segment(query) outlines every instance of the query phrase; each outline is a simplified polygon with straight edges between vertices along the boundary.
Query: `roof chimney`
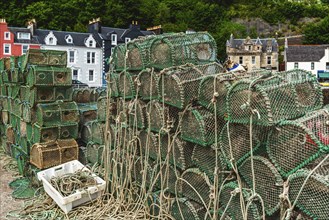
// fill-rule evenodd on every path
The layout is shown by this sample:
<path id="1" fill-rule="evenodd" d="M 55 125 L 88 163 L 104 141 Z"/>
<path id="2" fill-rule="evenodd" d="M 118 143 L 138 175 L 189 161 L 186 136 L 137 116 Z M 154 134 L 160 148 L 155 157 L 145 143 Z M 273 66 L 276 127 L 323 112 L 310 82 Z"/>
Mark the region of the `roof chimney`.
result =
<path id="1" fill-rule="evenodd" d="M 0 18 L 0 23 L 6 23 L 6 19 L 2 18 Z"/>
<path id="2" fill-rule="evenodd" d="M 30 30 L 32 37 L 34 35 L 37 27 L 36 20 L 34 19 L 32 19 L 29 21 L 28 22 L 27 28 Z"/>
<path id="3" fill-rule="evenodd" d="M 132 24 L 130 24 L 129 29 L 136 29 L 140 30 L 140 25 L 138 25 L 138 21 L 132 21 Z"/>
<path id="4" fill-rule="evenodd" d="M 93 33 L 100 33 L 101 31 L 101 22 L 100 18 L 95 18 L 97 19 L 93 19 L 90 21 L 89 22 L 88 28 L 88 32 Z"/>

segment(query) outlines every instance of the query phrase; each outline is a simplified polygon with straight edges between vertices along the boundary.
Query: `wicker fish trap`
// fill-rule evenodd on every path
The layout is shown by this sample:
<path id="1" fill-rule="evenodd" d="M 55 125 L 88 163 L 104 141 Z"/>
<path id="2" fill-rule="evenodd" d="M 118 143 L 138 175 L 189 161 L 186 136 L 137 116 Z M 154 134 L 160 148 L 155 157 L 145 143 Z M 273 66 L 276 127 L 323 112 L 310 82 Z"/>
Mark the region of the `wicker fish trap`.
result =
<path id="1" fill-rule="evenodd" d="M 190 64 L 185 64 L 187 65 L 177 67 L 173 67 L 168 69 L 163 70 L 160 74 L 159 81 L 158 79 L 158 84 L 160 100 L 169 105 L 176 107 L 180 109 L 184 109 L 187 105 L 193 102 L 197 101 L 199 85 L 201 81 L 204 76 L 202 71 L 194 65 Z"/>
<path id="2" fill-rule="evenodd" d="M 295 205 L 308 215 L 314 219 L 327 219 L 329 215 L 329 209 L 328 211 L 329 201 L 329 169 L 321 170 L 319 167 L 321 174 L 317 173 L 311 174 L 311 170 L 304 169 L 300 170 L 288 177 L 289 185 L 289 197 L 291 201 L 295 201 L 296 198 L 301 189 L 301 187 L 305 181 L 306 183 L 300 194 L 300 195 Z M 310 175 L 312 176 L 306 181 L 306 178 Z"/>
<path id="3" fill-rule="evenodd" d="M 210 148 L 206 148 L 202 146 L 196 145 L 195 145 L 193 150 L 191 159 L 192 163 L 209 177 L 213 182 L 214 178 L 216 163 L 216 145 L 214 144 Z M 219 148 L 217 151 L 217 175 L 220 181 L 223 179 L 223 172 L 227 170 L 226 165 L 222 156 Z"/>
<path id="4" fill-rule="evenodd" d="M 40 169 L 43 169 L 62 164 L 66 162 L 78 159 L 78 154 L 79 150 L 77 142 L 73 139 L 68 139 L 66 140 L 58 140 L 54 142 L 46 143 L 42 144 L 38 143 L 33 145 L 31 149 L 30 156 L 30 163 Z"/>
<path id="5" fill-rule="evenodd" d="M 124 71 L 119 74 L 118 83 L 118 88 L 120 97 L 122 97 L 125 99 L 131 99 L 136 97 L 137 93 L 137 87 L 136 80 L 138 76 L 138 73 Z"/>
<path id="6" fill-rule="evenodd" d="M 311 112 L 300 118 L 295 120 L 282 122 L 274 129 L 270 132 L 267 144 L 267 151 L 269 156 L 281 174 L 286 177 L 293 173 L 297 170 L 308 164 L 321 156 L 324 152 L 328 152 L 329 140 L 329 129 L 328 125 L 329 117 L 329 106 L 325 106 L 323 109 Z"/>
<path id="7" fill-rule="evenodd" d="M 91 141 L 92 142 L 88 142 L 86 146 L 86 159 L 89 163 L 96 164 L 102 164 L 103 158 L 102 159 L 104 149 L 104 145 L 100 145 L 95 143 Z"/>
<path id="8" fill-rule="evenodd" d="M 28 67 L 33 65 L 42 66 L 51 66 L 66 67 L 67 65 L 67 53 L 66 51 L 46 50 L 33 49 L 29 49 L 26 55 L 26 57 L 22 67 L 24 69 Z"/>
<path id="9" fill-rule="evenodd" d="M 221 211 L 221 215 L 227 215 L 230 219 L 239 220 L 244 220 L 244 214 L 242 210 L 241 209 L 241 203 L 247 204 L 247 203 L 251 197 L 250 193 L 247 189 L 243 188 L 241 190 L 236 182 L 229 182 L 223 186 L 222 190 L 220 193 L 219 198 L 221 205 L 220 209 Z M 247 219 L 250 220 L 261 220 L 262 218 L 262 211 L 259 206 L 257 201 L 251 201 L 249 208 L 247 212 Z M 243 201 L 240 200 L 243 198 Z"/>
<path id="10" fill-rule="evenodd" d="M 213 184 L 207 175 L 203 172 L 196 168 L 190 168 L 188 169 L 182 173 L 181 177 L 182 178 L 177 180 L 177 184 L 178 188 L 180 194 L 192 200 L 201 204 L 206 204 L 207 206 L 209 205 L 214 192 L 213 191 Z"/>
<path id="11" fill-rule="evenodd" d="M 179 220 L 183 220 L 187 219 L 192 220 L 199 220 L 210 219 L 208 215 L 205 219 L 205 217 L 207 212 L 205 207 L 194 201 L 187 198 L 177 198 L 172 205 L 171 210 L 171 215 L 174 219 Z"/>
<path id="12" fill-rule="evenodd" d="M 230 89 L 227 96 L 227 108 L 229 120 L 236 123 L 249 123 L 251 115 L 254 115 L 253 119 L 253 123 L 261 125 L 273 125 L 283 120 L 296 118 L 302 116 L 308 111 L 318 109 L 322 107 L 322 95 L 321 90 L 315 78 L 310 76 L 305 73 L 304 78 L 302 73 L 300 77 L 296 77 L 291 73 L 281 73 L 276 75 L 261 77 L 254 79 L 249 79 L 241 80 L 233 85 Z M 305 88 L 308 88 L 306 93 Z"/>
<path id="13" fill-rule="evenodd" d="M 68 86 L 72 85 L 72 78 L 71 69 L 69 68 L 63 68 L 48 66 L 31 66 L 28 71 L 26 76 L 27 80 L 27 85 L 32 87 L 33 86 Z"/>
<path id="14" fill-rule="evenodd" d="M 217 117 L 217 130 L 216 128 L 215 119 L 215 115 L 211 112 L 204 108 L 200 107 L 195 107 L 185 112 L 182 116 L 181 127 L 181 135 L 182 139 L 191 142 L 198 144 L 202 146 L 209 146 L 215 142 L 217 136 L 219 137 L 220 132 L 225 124 L 224 119 L 220 117 Z"/>
<path id="15" fill-rule="evenodd" d="M 111 72 L 108 76 L 108 83 L 109 93 L 111 97 L 118 97 L 119 95 L 119 74 L 114 72 Z"/>
<path id="16" fill-rule="evenodd" d="M 138 99 L 136 99 L 129 103 L 128 109 L 129 119 L 129 124 L 131 127 L 143 129 L 147 128 L 146 109 L 146 103 Z"/>
<path id="17" fill-rule="evenodd" d="M 181 172 L 175 167 L 165 162 L 160 162 L 157 168 L 155 177 L 157 177 L 156 182 L 156 186 L 160 189 L 164 189 L 169 192 L 173 194 L 176 194 L 177 190 L 176 189 L 176 183 L 180 177 L 181 176 Z"/>
<path id="18" fill-rule="evenodd" d="M 195 144 L 184 141 L 179 137 L 172 137 L 168 135 L 162 135 L 160 140 L 160 151 L 162 159 L 164 160 L 168 158 L 170 164 L 177 167 L 182 170 L 185 170 L 193 165 L 191 160 L 192 154 L 194 147 Z"/>
<path id="19" fill-rule="evenodd" d="M 283 191 L 283 180 L 281 176 L 277 170 L 271 162 L 267 159 L 263 157 L 259 156 L 254 156 L 253 159 L 249 158 L 242 163 L 238 168 L 240 174 L 249 186 L 251 188 L 253 188 L 253 182 L 252 169 L 254 169 L 255 181 L 255 191 L 263 199 L 266 214 L 270 216 L 277 211 L 280 207 L 280 196 Z"/>
<path id="20" fill-rule="evenodd" d="M 200 64 L 214 62 L 217 56 L 216 51 L 217 49 L 215 41 L 212 36 L 205 32 L 197 32 L 199 33 L 189 34 L 180 33 L 174 34 L 169 34 L 158 36 L 150 40 L 148 47 L 149 53 L 149 65 L 158 69 L 162 69 L 167 68 L 173 66 L 177 66 L 182 65 L 187 63 Z"/>
<path id="21" fill-rule="evenodd" d="M 157 72 L 153 69 L 148 68 L 144 70 L 143 70 L 138 74 L 137 83 L 139 96 L 144 100 L 150 100 L 159 99 L 158 88 L 159 73 Z"/>
<path id="22" fill-rule="evenodd" d="M 158 155 L 160 154 L 159 149 L 160 146 L 159 141 L 159 135 L 155 133 L 149 131 L 141 130 L 139 134 L 140 146 L 144 156 L 148 156 L 156 160 L 159 156 Z"/>
<path id="23" fill-rule="evenodd" d="M 58 125 L 54 126 L 44 127 L 41 126 L 36 123 L 34 123 L 32 127 L 32 133 L 33 143 L 42 143 L 46 142 L 55 141 L 59 139 L 77 139 L 78 137 L 78 123 L 75 123 L 63 125 Z"/>
<path id="24" fill-rule="evenodd" d="M 78 123 L 79 121 L 79 111 L 76 102 L 67 102 L 57 101 L 53 103 L 50 103 L 38 104 L 36 108 L 36 122 L 41 126 L 52 126 L 61 124 L 61 125 L 74 123 Z"/>
<path id="25" fill-rule="evenodd" d="M 220 134 L 219 139 L 220 149 L 225 162 L 229 168 L 232 168 L 232 162 L 238 165 L 242 163 L 249 156 L 251 152 L 250 144 L 252 143 L 252 150 L 254 152 L 265 143 L 269 131 L 266 127 L 255 125 L 251 127 L 249 125 L 232 123 L 227 123 L 222 130 Z M 250 140 L 250 129 L 252 129 L 252 142 Z"/>

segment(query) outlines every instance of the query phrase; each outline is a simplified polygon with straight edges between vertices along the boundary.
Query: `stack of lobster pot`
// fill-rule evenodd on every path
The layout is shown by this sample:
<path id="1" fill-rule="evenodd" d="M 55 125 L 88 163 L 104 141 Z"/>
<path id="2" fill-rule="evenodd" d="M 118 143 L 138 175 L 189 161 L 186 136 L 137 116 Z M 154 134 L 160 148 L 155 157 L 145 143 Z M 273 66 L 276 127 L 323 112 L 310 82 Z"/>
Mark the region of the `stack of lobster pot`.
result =
<path id="1" fill-rule="evenodd" d="M 53 166 L 72 160 L 77 159 L 78 153 L 78 147 L 75 139 L 78 139 L 78 130 L 79 114 L 77 104 L 72 101 L 72 81 L 71 70 L 67 67 L 67 53 L 62 51 L 38 50 L 31 49 L 24 57 L 11 57 L 10 65 L 16 64 L 20 69 L 18 76 L 16 76 L 15 71 L 10 71 L 11 74 L 3 75 L 3 78 L 7 78 L 12 81 L 17 79 L 19 86 L 7 86 L 8 100 L 4 99 L 3 103 L 8 107 L 10 127 L 6 128 L 7 138 L 7 143 L 11 142 L 11 154 L 16 158 L 21 158 L 22 165 L 29 162 L 39 169 L 42 169 Z M 6 116 L 6 112 L 2 115 Z"/>

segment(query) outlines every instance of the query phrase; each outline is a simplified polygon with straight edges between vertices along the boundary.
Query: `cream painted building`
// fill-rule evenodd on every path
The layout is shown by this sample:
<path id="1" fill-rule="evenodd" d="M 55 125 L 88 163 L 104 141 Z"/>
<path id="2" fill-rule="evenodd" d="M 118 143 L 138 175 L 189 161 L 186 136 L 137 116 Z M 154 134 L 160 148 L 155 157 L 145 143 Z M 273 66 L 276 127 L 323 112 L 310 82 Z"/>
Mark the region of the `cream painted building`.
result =
<path id="1" fill-rule="evenodd" d="M 230 60 L 243 65 L 246 66 L 249 70 L 262 68 L 277 71 L 279 66 L 278 57 L 278 45 L 277 40 L 273 38 L 259 39 L 261 38 L 253 39 L 249 37 L 245 39 L 234 39 L 232 34 L 230 38 L 226 43 L 226 51 L 227 55 Z"/>

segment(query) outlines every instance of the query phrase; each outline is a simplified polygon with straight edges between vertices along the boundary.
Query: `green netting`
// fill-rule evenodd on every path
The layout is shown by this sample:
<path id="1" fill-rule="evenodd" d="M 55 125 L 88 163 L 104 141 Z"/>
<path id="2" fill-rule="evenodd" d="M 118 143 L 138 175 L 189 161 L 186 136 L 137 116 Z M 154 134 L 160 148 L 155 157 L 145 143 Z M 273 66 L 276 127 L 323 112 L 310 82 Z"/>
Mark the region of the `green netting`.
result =
<path id="1" fill-rule="evenodd" d="M 181 33 L 169 34 L 157 36 L 151 39 L 148 46 L 149 54 L 149 66 L 154 67 L 158 69 L 162 69 L 167 68 L 173 66 L 177 66 L 182 65 L 188 63 L 201 64 L 205 63 L 214 62 L 217 56 L 216 51 L 217 49 L 215 41 L 212 36 L 205 32 L 197 32 L 199 33 L 187 34 Z"/>
<path id="2" fill-rule="evenodd" d="M 210 147 L 212 148 L 206 148 L 202 146 L 196 145 L 194 147 L 191 159 L 192 163 L 197 167 L 203 172 L 205 172 L 208 177 L 209 177 L 213 182 L 214 178 L 216 163 L 216 154 L 215 150 L 216 146 L 215 144 Z M 226 171 L 226 165 L 222 156 L 220 150 L 218 150 L 217 159 L 217 167 L 218 165 L 217 175 L 219 176 L 219 180 L 221 181 L 223 177 L 223 171 Z"/>
<path id="3" fill-rule="evenodd" d="M 36 108 L 36 122 L 41 126 L 45 126 L 45 127 L 49 126 L 60 125 L 70 124 L 79 122 L 79 111 L 76 102 L 67 102 L 57 101 L 53 103 L 50 103 L 38 104 Z"/>
<path id="4" fill-rule="evenodd" d="M 323 87 L 322 86 L 323 97 L 323 101 L 324 105 L 325 105 L 329 104 L 329 88 Z"/>
<path id="5" fill-rule="evenodd" d="M 242 193 L 241 191 L 237 183 L 235 182 L 229 182 L 223 186 L 222 190 L 220 193 L 219 197 L 221 205 L 220 209 L 222 213 L 222 215 L 225 210 L 225 215 L 229 216 L 232 220 L 244 220 L 243 213 L 241 209 L 241 193 L 244 200 L 245 201 L 243 201 L 245 205 L 249 202 L 251 202 L 247 213 L 247 219 L 250 220 L 261 220 L 262 218 L 262 212 L 259 208 L 258 202 L 256 201 L 250 201 L 250 199 L 251 195 L 247 189 L 243 188 L 242 189 Z"/>
<path id="6" fill-rule="evenodd" d="M 242 163 L 238 168 L 240 174 L 246 182 L 250 188 L 253 188 L 253 182 L 252 169 L 254 170 L 255 184 L 255 193 L 260 194 L 258 195 L 263 199 L 266 214 L 270 216 L 280 208 L 280 196 L 283 191 L 283 180 L 276 168 L 274 166 L 269 160 L 263 157 L 259 156 L 254 156 L 252 161 L 250 157 Z M 253 163 L 253 168 L 251 167 Z"/>
<path id="7" fill-rule="evenodd" d="M 137 81 L 138 89 L 138 95 L 144 100 L 151 100 L 158 99 L 159 97 L 158 91 L 158 87 L 159 73 L 157 72 L 153 69 L 148 68 L 146 69 L 141 71 L 138 75 Z"/>
<path id="8" fill-rule="evenodd" d="M 196 168 L 190 168 L 183 172 L 181 176 L 182 180 L 179 179 L 177 185 L 178 185 L 179 193 L 188 198 L 201 204 L 203 204 L 203 201 L 207 206 L 209 205 L 211 200 L 211 196 L 213 196 L 213 185 L 211 181 L 207 175 L 203 172 Z"/>
<path id="9" fill-rule="evenodd" d="M 325 106 L 323 109 L 311 112 L 298 119 L 290 121 L 284 121 L 279 124 L 276 129 L 271 130 L 267 143 L 267 151 L 269 156 L 282 175 L 286 177 L 293 173 L 298 169 L 303 167 L 317 158 L 324 152 L 328 152 L 329 148 L 329 130 L 328 126 L 329 116 L 328 112 L 329 106 Z"/>
<path id="10" fill-rule="evenodd" d="M 100 121 L 105 122 L 107 117 L 107 111 L 109 110 L 109 115 L 110 119 L 114 119 L 117 110 L 116 103 L 112 98 L 110 98 L 110 102 L 108 106 L 108 104 L 107 97 L 103 96 L 104 97 L 99 97 L 97 100 L 97 119 Z M 109 109 L 106 109 L 108 108 L 109 106 Z"/>
<path id="11" fill-rule="evenodd" d="M 9 97 L 4 97 L 3 100 L 2 105 L 3 103 L 3 110 L 5 111 L 9 111 L 10 112 L 12 110 L 11 105 L 11 98 Z"/>
<path id="12" fill-rule="evenodd" d="M 104 145 L 100 145 L 95 143 L 91 141 L 87 143 L 86 148 L 86 158 L 89 163 L 96 164 L 102 164 L 103 159 L 102 157 L 103 155 Z"/>
<path id="13" fill-rule="evenodd" d="M 137 93 L 136 88 L 136 80 L 138 76 L 138 73 L 124 71 L 119 74 L 118 83 L 118 87 L 119 95 L 124 98 L 127 99 L 131 99 L 135 97 L 136 97 Z"/>
<path id="14" fill-rule="evenodd" d="M 27 85 L 32 87 L 33 86 L 68 86 L 72 85 L 72 78 L 71 69 L 69 68 L 62 68 L 50 66 L 31 66 L 28 71 L 26 77 Z"/>
<path id="15" fill-rule="evenodd" d="M 11 147 L 11 151 L 12 157 L 16 160 L 18 168 L 18 171 L 20 175 L 24 175 L 25 173 L 25 167 L 28 160 L 28 152 L 23 149 L 23 147 L 18 144 L 12 144 Z"/>
<path id="16" fill-rule="evenodd" d="M 58 139 L 71 139 L 69 138 L 77 139 L 78 137 L 78 123 L 74 123 L 70 124 L 53 126 L 46 127 L 42 127 L 36 123 L 34 123 L 32 127 L 32 135 L 33 143 L 40 143 L 54 141 Z"/>
<path id="17" fill-rule="evenodd" d="M 222 130 L 219 137 L 219 143 L 221 152 L 224 160 L 228 167 L 232 168 L 232 162 L 238 164 L 238 166 L 242 162 L 249 156 L 251 152 L 250 145 L 250 125 L 231 123 L 227 123 Z M 251 126 L 252 132 L 252 145 L 253 151 L 257 150 L 263 143 L 263 141 L 267 139 L 268 130 L 270 130 L 265 127 L 256 125 Z"/>
<path id="18" fill-rule="evenodd" d="M 131 102 L 130 101 L 128 108 L 129 120 L 129 124 L 131 127 L 143 129 L 147 128 L 146 109 L 146 103 L 138 99 L 136 99 Z"/>
<path id="19" fill-rule="evenodd" d="M 14 190 L 12 194 L 12 197 L 16 199 L 28 199 L 33 197 L 36 196 L 37 189 L 33 187 L 32 187 L 31 183 L 29 179 L 25 177 L 26 178 L 20 178 L 16 179 L 9 183 L 9 186 Z"/>
<path id="20" fill-rule="evenodd" d="M 241 80 L 234 84 L 230 89 L 227 96 L 227 108 L 229 120 L 232 122 L 241 123 L 249 123 L 250 117 L 253 113 L 254 116 L 253 123 L 261 125 L 273 125 L 283 120 L 296 118 L 302 116 L 308 111 L 318 109 L 322 107 L 322 94 L 320 86 L 317 82 L 315 77 L 310 74 L 309 72 L 297 70 L 282 72 L 270 76 L 268 75 L 254 79 L 247 79 Z"/>
<path id="21" fill-rule="evenodd" d="M 72 87 L 34 87 L 30 89 L 29 94 L 29 103 L 33 106 L 39 103 L 46 103 L 53 102 L 58 100 L 67 101 L 72 101 Z"/>
<path id="22" fill-rule="evenodd" d="M 149 159 L 145 159 L 144 157 L 135 157 L 133 160 L 132 171 L 131 169 L 132 178 L 139 184 L 146 183 L 147 188 L 154 180 L 158 166 L 155 165 L 153 161 Z"/>
<path id="23" fill-rule="evenodd" d="M 217 131 L 215 128 L 215 115 L 211 112 L 204 108 L 200 107 L 195 107 L 185 112 L 186 113 L 182 116 L 181 129 L 181 136 L 184 140 L 198 144 L 204 146 L 212 145 L 215 141 L 216 135 L 217 132 L 218 138 L 220 132 L 225 124 L 223 118 L 219 117 L 217 119 Z"/>
<path id="24" fill-rule="evenodd" d="M 169 105 L 176 107 L 180 109 L 184 109 L 187 105 L 193 102 L 197 101 L 198 95 L 198 90 L 199 84 L 204 76 L 203 72 L 198 67 L 191 64 L 187 64 L 183 66 L 169 68 L 164 70 L 160 74 L 160 76 L 158 81 L 158 85 L 160 100 Z"/>
<path id="25" fill-rule="evenodd" d="M 205 219 L 206 213 L 206 208 L 203 206 L 187 198 L 177 198 L 174 202 L 171 208 L 171 215 L 174 219 L 179 220 L 201 220 L 210 219 L 208 215 Z"/>
<path id="26" fill-rule="evenodd" d="M 159 135 L 152 132 L 148 132 L 144 130 L 141 130 L 139 133 L 140 146 L 143 153 L 154 159 L 157 159 L 159 154 Z"/>
<path id="27" fill-rule="evenodd" d="M 109 79 L 108 85 L 110 92 L 109 90 L 111 97 L 118 97 L 119 95 L 119 83 L 118 78 L 119 80 L 119 74 L 117 73 L 111 72 L 108 77 L 109 77 L 108 81 Z"/>
<path id="28" fill-rule="evenodd" d="M 22 85 L 20 87 L 20 99 L 24 102 L 29 102 L 30 100 L 30 96 L 31 90 L 30 92 L 30 87 Z"/>
<path id="29" fill-rule="evenodd" d="M 29 49 L 26 55 L 25 62 L 24 60 L 22 68 L 25 69 L 32 65 L 45 66 L 51 66 L 66 67 L 67 65 L 67 53 L 66 51 L 46 50 L 33 49 Z"/>
<path id="30" fill-rule="evenodd" d="M 35 122 L 36 120 L 36 112 L 34 108 L 33 109 L 29 102 L 23 101 L 22 103 L 21 101 L 21 106 L 20 106 L 22 113 L 22 119 L 26 122 Z"/>
<path id="31" fill-rule="evenodd" d="M 327 219 L 329 215 L 329 177 L 329 169 L 322 170 L 319 168 L 322 175 L 316 173 L 311 175 L 307 181 L 297 201 L 296 205 L 307 214 L 314 219 Z M 302 185 L 310 174 L 310 170 L 303 169 L 298 171 L 290 176 L 289 177 L 289 197 L 292 202 L 295 200 L 300 190 Z"/>
<path id="32" fill-rule="evenodd" d="M 224 117 L 227 114 L 226 99 L 227 94 L 233 83 L 239 80 L 247 78 L 254 78 L 270 74 L 270 72 L 263 70 L 254 70 L 247 72 L 237 72 L 233 73 L 227 72 L 223 72 L 213 75 L 209 75 L 204 77 L 200 83 L 198 94 L 198 100 L 199 104 L 213 111 L 215 110 L 215 104 L 217 113 Z"/>
<path id="33" fill-rule="evenodd" d="M 98 115 L 97 105 L 95 104 L 83 103 L 79 103 L 78 106 L 80 116 L 80 120 L 79 124 L 82 125 L 90 121 L 96 120 L 98 117 L 102 117 L 103 112 L 101 110 Z M 100 121 L 102 121 L 101 119 Z"/>
<path id="34" fill-rule="evenodd" d="M 34 144 L 31 148 L 30 155 L 30 163 L 40 169 L 44 169 L 58 165 L 74 160 L 78 160 L 79 148 L 77 143 L 74 139 L 58 140 L 45 143 L 38 143 Z"/>
<path id="35" fill-rule="evenodd" d="M 105 127 L 105 123 L 94 120 L 95 121 L 90 121 L 84 124 L 81 130 L 81 139 L 84 143 L 88 143 L 89 141 L 93 141 L 93 142 L 101 145 L 104 144 L 105 136 L 104 138 Z M 113 133 L 113 131 L 110 132 Z"/>
<path id="36" fill-rule="evenodd" d="M 20 92 L 20 85 L 16 84 L 6 84 L 8 95 L 9 97 L 14 98 L 19 98 Z"/>
<path id="37" fill-rule="evenodd" d="M 176 183 L 178 179 L 181 175 L 181 172 L 175 167 L 169 164 L 169 165 L 165 162 L 161 162 L 157 167 L 156 174 L 161 173 L 161 174 L 156 176 L 158 177 L 156 180 L 156 186 L 160 189 L 167 189 L 165 190 L 171 193 L 174 194 L 176 193 L 175 186 L 176 188 Z"/>
<path id="38" fill-rule="evenodd" d="M 11 106 L 12 110 L 11 113 L 18 117 L 21 117 L 22 113 L 21 104 L 21 100 L 18 98 L 14 98 L 16 99 L 11 99 Z"/>

